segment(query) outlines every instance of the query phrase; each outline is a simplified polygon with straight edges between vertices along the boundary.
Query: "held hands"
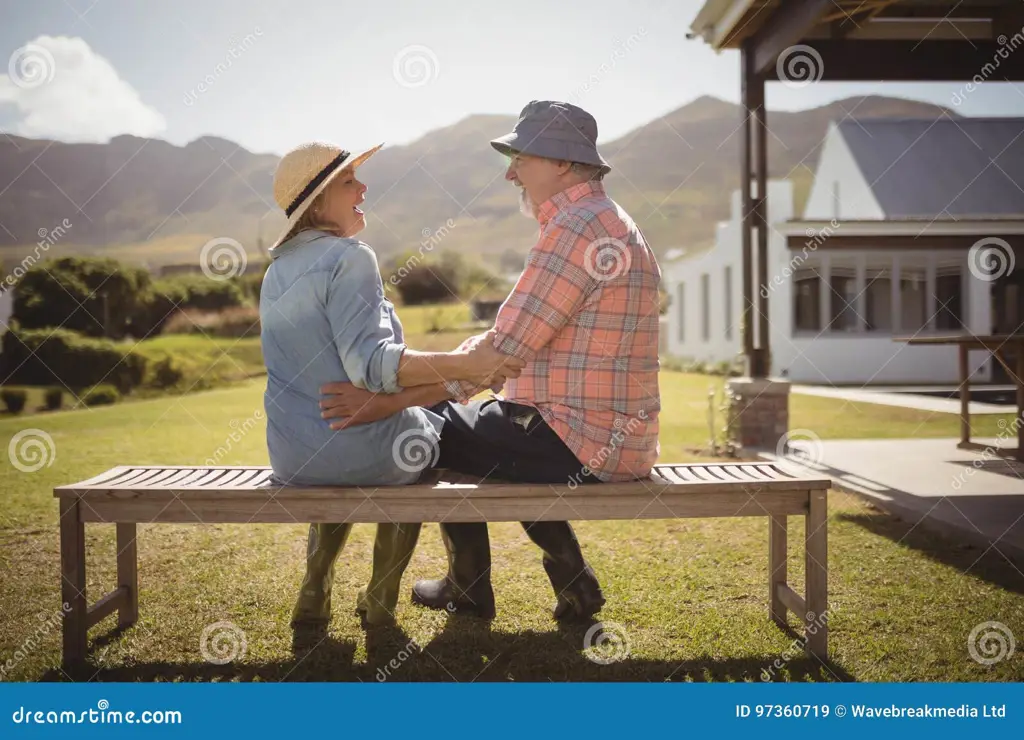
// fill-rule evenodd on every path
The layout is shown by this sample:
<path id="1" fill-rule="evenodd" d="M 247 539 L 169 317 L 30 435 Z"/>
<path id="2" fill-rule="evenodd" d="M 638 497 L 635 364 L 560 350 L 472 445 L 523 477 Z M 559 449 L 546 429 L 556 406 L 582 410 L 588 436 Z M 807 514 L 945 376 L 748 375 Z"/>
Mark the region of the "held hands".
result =
<path id="1" fill-rule="evenodd" d="M 524 360 L 497 351 L 492 345 L 496 333 L 493 329 L 483 334 L 469 338 L 456 352 L 463 356 L 464 371 L 459 379 L 467 381 L 481 387 L 501 387 L 507 378 L 517 378 L 526 364 Z"/>

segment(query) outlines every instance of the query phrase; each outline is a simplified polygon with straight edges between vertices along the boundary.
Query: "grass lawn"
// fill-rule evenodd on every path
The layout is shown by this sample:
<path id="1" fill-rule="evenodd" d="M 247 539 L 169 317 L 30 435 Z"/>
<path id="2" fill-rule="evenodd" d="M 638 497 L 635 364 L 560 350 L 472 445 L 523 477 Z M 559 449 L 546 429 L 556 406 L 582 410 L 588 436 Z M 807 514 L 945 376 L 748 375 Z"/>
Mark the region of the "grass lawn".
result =
<path id="1" fill-rule="evenodd" d="M 548 614 L 552 599 L 536 550 L 516 524 L 493 525 L 494 577 L 500 615 L 491 626 L 400 604 L 400 632 L 365 635 L 352 611 L 356 590 L 369 575 L 372 527 L 358 525 L 337 569 L 333 624 L 329 638 L 307 655 L 294 655 L 287 621 L 300 578 L 305 546 L 305 525 L 140 525 L 139 530 L 141 617 L 137 627 L 109 637 L 113 616 L 94 629 L 90 667 L 74 680 L 377 680 L 390 660 L 413 653 L 390 673 L 391 680 L 755 680 L 778 659 L 797 655 L 793 640 L 767 620 L 767 523 L 760 519 L 580 523 L 576 530 L 609 598 L 603 620 L 628 641 L 628 658 L 603 666 L 583 655 L 585 629 L 558 630 Z M 831 665 L 796 656 L 775 676 L 781 680 L 1021 680 L 1024 676 L 1024 650 L 993 666 L 981 666 L 967 653 L 968 634 L 980 622 L 1001 621 L 1024 640 L 1024 576 L 1001 557 L 931 535 L 878 512 L 852 496 L 832 492 L 829 499 Z M 53 618 L 60 606 L 57 508 L 51 488 L 88 477 L 116 464 L 200 464 L 262 406 L 263 379 L 252 379 L 234 387 L 107 407 L 0 420 L 0 442 L 31 426 L 45 431 L 54 441 L 52 464 L 32 473 L 16 470 L 8 457 L 0 458 L 0 670 L 10 658 L 6 680 L 67 679 L 58 668 L 60 637 Z M 792 423 L 826 437 L 956 435 L 956 417 L 794 395 Z M 663 459 L 685 461 L 706 439 L 707 390 L 720 379 L 664 372 Z M 115 583 L 114 527 L 88 525 L 88 591 L 93 601 Z M 204 661 L 199 649 L 203 629 L 217 622 L 230 622 L 244 634 L 246 649 L 235 661 L 221 666 Z M 405 580 L 441 575 L 446 558 L 435 525 L 427 525 Z M 260 426 L 232 446 L 225 463 L 266 464 L 267 458 Z M 802 560 L 793 544 L 790 582 L 802 584 Z M 790 542 L 801 542 L 801 522 L 792 518 Z"/>

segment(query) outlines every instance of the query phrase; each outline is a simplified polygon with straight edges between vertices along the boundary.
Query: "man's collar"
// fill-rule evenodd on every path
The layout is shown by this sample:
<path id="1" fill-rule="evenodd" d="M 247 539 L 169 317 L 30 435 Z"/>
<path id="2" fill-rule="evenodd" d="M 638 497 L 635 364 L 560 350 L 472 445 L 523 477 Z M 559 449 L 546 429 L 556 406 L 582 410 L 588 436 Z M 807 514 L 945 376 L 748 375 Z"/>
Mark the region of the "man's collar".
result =
<path id="1" fill-rule="evenodd" d="M 603 182 L 594 180 L 574 185 L 556 194 L 539 206 L 538 211 L 538 220 L 542 227 L 547 224 L 559 211 L 584 198 L 591 197 L 605 197 Z"/>

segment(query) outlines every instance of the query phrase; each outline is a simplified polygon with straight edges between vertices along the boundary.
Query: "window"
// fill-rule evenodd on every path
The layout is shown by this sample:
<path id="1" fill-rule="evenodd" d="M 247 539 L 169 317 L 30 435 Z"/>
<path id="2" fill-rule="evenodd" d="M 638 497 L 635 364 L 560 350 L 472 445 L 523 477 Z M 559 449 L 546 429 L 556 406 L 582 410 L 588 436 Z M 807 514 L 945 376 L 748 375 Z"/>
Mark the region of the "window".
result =
<path id="1" fill-rule="evenodd" d="M 733 335 L 732 318 L 732 267 L 727 265 L 724 269 L 724 289 L 725 311 L 725 340 L 731 340 Z"/>
<path id="2" fill-rule="evenodd" d="M 832 263 L 830 271 L 830 284 L 831 294 L 830 298 L 831 312 L 828 329 L 833 332 L 852 332 L 858 330 L 858 317 L 856 309 L 856 268 L 852 265 L 843 265 Z"/>
<path id="3" fill-rule="evenodd" d="M 794 330 L 819 332 L 821 328 L 820 276 L 815 268 L 803 268 L 795 271 L 793 275 L 794 295 Z"/>
<path id="4" fill-rule="evenodd" d="M 900 330 L 911 334 L 928 328 L 928 321 L 927 270 L 924 262 L 907 260 L 901 263 L 900 278 L 900 287 L 901 307 Z"/>
<path id="5" fill-rule="evenodd" d="M 677 286 L 678 318 L 678 341 L 685 342 L 685 326 L 686 322 L 685 305 L 685 284 L 680 282 Z"/>
<path id="6" fill-rule="evenodd" d="M 936 273 L 935 296 L 936 300 L 935 328 L 941 330 L 959 330 L 963 328 L 962 297 L 962 275 L 961 264 L 957 261 L 941 261 L 937 264 Z"/>
<path id="7" fill-rule="evenodd" d="M 704 273 L 701 277 L 702 326 L 702 338 L 705 342 L 710 340 L 710 276 Z"/>
<path id="8" fill-rule="evenodd" d="M 892 332 L 892 272 L 891 259 L 879 260 L 868 260 L 865 272 L 864 304 L 866 331 Z"/>

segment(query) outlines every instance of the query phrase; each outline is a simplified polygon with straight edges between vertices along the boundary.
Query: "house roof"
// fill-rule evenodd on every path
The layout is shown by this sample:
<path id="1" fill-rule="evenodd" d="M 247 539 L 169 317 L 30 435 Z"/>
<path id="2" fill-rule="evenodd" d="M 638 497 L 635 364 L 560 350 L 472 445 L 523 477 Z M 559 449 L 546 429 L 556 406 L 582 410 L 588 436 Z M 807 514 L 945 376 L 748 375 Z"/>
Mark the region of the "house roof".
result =
<path id="1" fill-rule="evenodd" d="M 845 120 L 838 124 L 838 129 L 887 218 L 961 219 L 1024 216 L 1024 118 L 873 119 Z"/>

